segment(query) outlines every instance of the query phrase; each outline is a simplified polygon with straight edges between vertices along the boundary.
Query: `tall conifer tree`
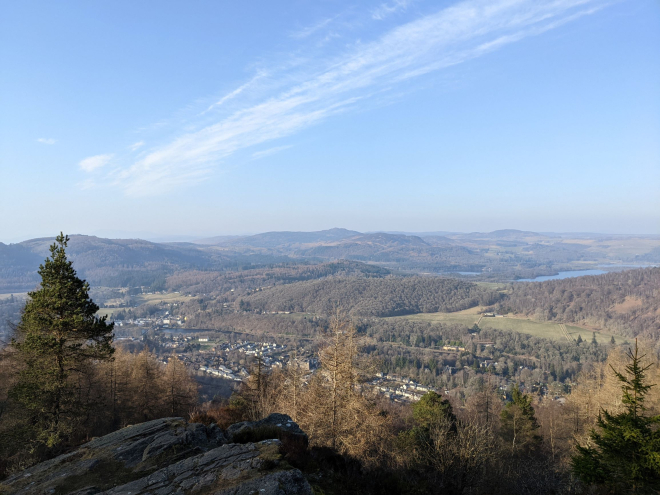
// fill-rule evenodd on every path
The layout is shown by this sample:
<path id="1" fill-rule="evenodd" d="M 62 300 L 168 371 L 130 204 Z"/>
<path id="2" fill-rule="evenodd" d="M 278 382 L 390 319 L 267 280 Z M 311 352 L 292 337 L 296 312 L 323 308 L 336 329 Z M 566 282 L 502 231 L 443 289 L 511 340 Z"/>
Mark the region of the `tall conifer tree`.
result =
<path id="1" fill-rule="evenodd" d="M 39 268 L 41 283 L 38 289 L 30 293 L 14 338 L 11 343 L 21 364 L 21 370 L 17 382 L 10 391 L 10 398 L 25 411 L 25 427 L 23 432 L 34 448 L 38 446 L 53 447 L 68 439 L 89 410 L 89 401 L 80 386 L 82 376 L 93 362 L 110 359 L 112 355 L 113 323 L 106 323 L 106 317 L 96 317 L 99 307 L 90 299 L 88 283 L 78 277 L 65 252 L 69 238 L 61 233 L 50 247 L 51 256 Z"/>
<path id="2" fill-rule="evenodd" d="M 541 439 L 538 433 L 539 426 L 532 403 L 532 397 L 528 394 L 522 392 L 517 382 L 512 389 L 512 401 L 506 404 L 500 415 L 500 420 L 501 428 L 500 432 L 504 440 L 511 445 L 512 452 L 528 452 L 534 449 L 540 445 Z"/>
<path id="3" fill-rule="evenodd" d="M 612 414 L 606 410 L 601 410 L 597 422 L 597 428 L 591 430 L 590 437 L 592 445 L 576 446 L 577 452 L 572 461 L 573 472 L 585 483 L 606 486 L 618 493 L 657 493 L 660 489 L 660 416 L 650 416 L 644 403 L 649 390 L 654 386 L 647 383 L 645 373 L 651 365 L 643 365 L 642 361 L 645 356 L 640 356 L 636 340 L 634 351 L 630 348 L 627 353 L 629 362 L 623 373 L 612 369 L 621 384 L 623 411 L 618 414 Z"/>

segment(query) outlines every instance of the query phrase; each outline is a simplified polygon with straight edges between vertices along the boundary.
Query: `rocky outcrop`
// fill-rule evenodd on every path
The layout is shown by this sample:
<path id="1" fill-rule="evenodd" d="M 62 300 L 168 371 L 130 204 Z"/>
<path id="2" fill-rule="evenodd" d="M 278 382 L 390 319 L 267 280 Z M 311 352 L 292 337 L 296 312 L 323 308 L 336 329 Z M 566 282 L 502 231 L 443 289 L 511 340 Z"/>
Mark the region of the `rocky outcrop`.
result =
<path id="1" fill-rule="evenodd" d="M 287 415 L 275 413 L 261 420 L 253 422 L 241 422 L 230 426 L 226 431 L 228 441 L 241 441 L 242 438 L 247 438 L 257 436 L 268 436 L 269 432 L 277 438 L 284 438 L 296 441 L 307 446 L 308 440 L 307 436 L 291 418 Z"/>
<path id="2" fill-rule="evenodd" d="M 209 426 L 187 422 L 181 418 L 166 418 L 128 427 L 91 441 L 74 451 L 34 466 L 0 483 L 0 493 L 23 495 L 53 494 L 100 495 L 168 495 L 172 494 L 229 495 L 257 494 L 262 495 L 311 495 L 311 488 L 299 470 L 291 468 L 282 457 L 282 443 L 297 439 L 298 443 L 307 441 L 305 434 L 288 416 L 277 414 L 256 422 L 246 422 L 233 425 L 225 432 L 213 424 Z"/>

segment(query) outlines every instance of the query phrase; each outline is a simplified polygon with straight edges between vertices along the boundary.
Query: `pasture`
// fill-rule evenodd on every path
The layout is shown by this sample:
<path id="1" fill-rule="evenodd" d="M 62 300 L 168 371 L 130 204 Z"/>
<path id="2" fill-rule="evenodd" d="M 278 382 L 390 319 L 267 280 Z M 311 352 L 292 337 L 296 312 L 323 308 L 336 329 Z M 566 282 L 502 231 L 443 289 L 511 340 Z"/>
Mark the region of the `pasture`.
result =
<path id="1" fill-rule="evenodd" d="M 499 330 L 519 332 L 542 338 L 557 340 L 566 340 L 559 324 L 554 322 L 543 322 L 521 317 L 483 317 L 479 323 L 480 328 L 484 329 L 491 328 Z M 392 317 L 396 319 L 407 319 L 413 321 L 424 321 L 433 323 L 456 324 L 462 324 L 470 327 L 480 320 L 480 308 L 473 308 L 465 311 L 450 313 L 429 313 Z M 591 342 L 592 332 L 596 332 L 596 340 L 603 345 L 609 343 L 613 334 L 602 330 L 570 325 L 566 325 L 566 329 L 569 335 L 575 340 L 579 334 L 584 341 Z M 614 335 L 616 342 L 621 343 L 625 341 L 623 337 Z"/>
<path id="2" fill-rule="evenodd" d="M 192 296 L 188 296 L 178 293 L 154 293 L 150 294 L 140 294 L 132 297 L 131 300 L 133 308 L 144 305 L 158 305 L 162 303 L 168 304 L 175 303 L 180 303 L 188 301 L 195 298 Z M 122 302 L 119 300 L 109 300 L 108 302 L 109 306 L 100 308 L 97 314 L 101 316 L 106 315 L 112 317 L 114 313 L 131 308 L 127 307 L 115 307 L 114 305 Z"/>

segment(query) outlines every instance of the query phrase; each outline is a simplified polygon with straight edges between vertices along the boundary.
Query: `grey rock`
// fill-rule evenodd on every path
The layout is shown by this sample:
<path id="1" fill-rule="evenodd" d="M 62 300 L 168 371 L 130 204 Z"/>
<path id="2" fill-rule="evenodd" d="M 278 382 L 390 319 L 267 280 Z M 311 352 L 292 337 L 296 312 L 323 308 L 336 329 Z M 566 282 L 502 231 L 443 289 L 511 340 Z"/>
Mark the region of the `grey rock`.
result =
<path id="1" fill-rule="evenodd" d="M 228 439 L 251 428 L 275 426 L 288 434 L 307 439 L 306 435 L 287 415 L 272 415 L 262 421 L 232 425 L 226 433 L 215 425 L 190 424 L 181 418 L 166 418 L 128 427 L 84 444 L 75 451 L 34 466 L 5 480 L 1 487 L 8 493 L 22 495 L 61 493 L 75 495 L 129 495 L 237 494 L 312 494 L 311 489 L 301 472 L 281 462 L 281 441 L 274 439 L 243 443 L 228 443 Z"/>
<path id="2" fill-rule="evenodd" d="M 224 489 L 214 492 L 214 495 L 251 495 L 255 494 L 264 495 L 285 495 L 294 493 L 303 495 L 312 495 L 312 489 L 300 471 L 296 470 L 282 471 L 269 474 L 258 479 L 249 480 L 234 487 Z"/>
<path id="3" fill-rule="evenodd" d="M 227 429 L 226 434 L 229 441 L 235 441 L 250 430 L 255 431 L 279 430 L 284 434 L 294 438 L 298 438 L 307 445 L 307 436 L 304 432 L 288 415 L 276 413 L 274 413 L 261 420 L 253 422 L 243 422 L 232 425 Z"/>

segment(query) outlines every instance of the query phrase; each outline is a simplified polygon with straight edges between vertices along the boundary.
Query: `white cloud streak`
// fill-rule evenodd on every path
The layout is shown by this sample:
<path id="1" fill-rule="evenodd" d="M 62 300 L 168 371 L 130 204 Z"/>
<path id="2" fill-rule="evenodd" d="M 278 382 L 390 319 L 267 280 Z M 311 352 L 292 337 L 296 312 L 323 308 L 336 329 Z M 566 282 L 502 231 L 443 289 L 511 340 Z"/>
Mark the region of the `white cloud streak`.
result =
<path id="1" fill-rule="evenodd" d="M 42 144 L 50 145 L 54 145 L 57 141 L 56 139 L 52 138 L 38 138 L 37 141 L 38 142 Z"/>
<path id="2" fill-rule="evenodd" d="M 312 35 L 321 30 L 335 20 L 338 16 L 334 16 L 322 20 L 312 25 L 302 29 L 294 32 L 290 34 L 290 37 L 296 39 L 303 39 L 308 37 Z"/>
<path id="3" fill-rule="evenodd" d="M 135 151 L 143 146 L 144 146 L 145 142 L 144 141 L 140 141 L 131 145 L 129 148 L 131 151 Z"/>
<path id="4" fill-rule="evenodd" d="M 103 166 L 107 165 L 114 156 L 114 154 L 106 154 L 102 155 L 97 155 L 89 157 L 84 159 L 79 162 L 79 166 L 83 171 L 88 172 L 92 172 L 103 167 Z"/>
<path id="5" fill-rule="evenodd" d="M 283 151 L 292 147 L 292 145 L 282 145 L 284 146 L 279 146 L 256 152 L 252 153 L 252 158 L 257 159 L 263 158 L 277 153 Z"/>
<path id="6" fill-rule="evenodd" d="M 404 83 L 425 74 L 458 64 L 592 13 L 603 5 L 601 0 L 466 0 L 392 29 L 370 43 L 358 43 L 340 55 L 320 62 L 315 71 L 282 74 L 275 82 L 279 90 L 256 103 L 250 103 L 210 124 L 205 124 L 198 130 L 180 135 L 162 145 L 150 150 L 138 160 L 120 170 L 112 179 L 130 195 L 140 196 L 164 192 L 179 185 L 195 183 L 205 179 L 220 162 L 238 151 L 263 143 L 288 136 L 338 113 L 348 111 L 362 101 L 402 87 Z M 239 96 L 254 78 L 221 99 L 209 109 Z M 87 168 L 95 169 L 109 161 L 109 154 L 90 158 Z"/>
<path id="7" fill-rule="evenodd" d="M 233 99 L 237 97 L 247 89 L 254 86 L 255 83 L 267 75 L 265 71 L 261 71 L 247 82 L 243 84 L 237 88 L 233 90 L 208 107 L 204 113 L 206 113 L 222 105 L 228 101 Z"/>
<path id="8" fill-rule="evenodd" d="M 405 11 L 412 2 L 411 0 L 393 0 L 395 1 L 382 3 L 381 5 L 372 11 L 372 18 L 376 20 L 382 20 L 391 15 L 403 11 Z"/>

